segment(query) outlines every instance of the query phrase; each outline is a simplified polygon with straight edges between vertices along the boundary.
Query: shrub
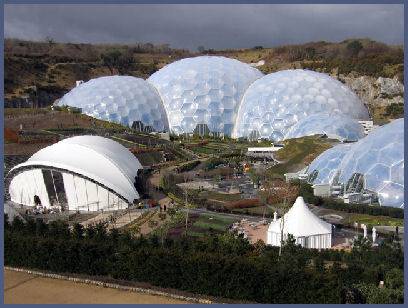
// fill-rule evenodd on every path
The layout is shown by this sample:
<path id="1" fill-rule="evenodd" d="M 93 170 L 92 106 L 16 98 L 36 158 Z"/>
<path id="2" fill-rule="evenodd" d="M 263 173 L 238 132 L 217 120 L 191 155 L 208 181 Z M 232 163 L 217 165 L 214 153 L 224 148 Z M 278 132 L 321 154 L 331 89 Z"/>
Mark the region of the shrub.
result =
<path id="1" fill-rule="evenodd" d="M 236 201 L 232 201 L 228 202 L 225 206 L 225 208 L 230 209 L 228 210 L 235 209 L 250 208 L 260 206 L 261 204 L 259 200 L 257 199 L 243 199 Z"/>

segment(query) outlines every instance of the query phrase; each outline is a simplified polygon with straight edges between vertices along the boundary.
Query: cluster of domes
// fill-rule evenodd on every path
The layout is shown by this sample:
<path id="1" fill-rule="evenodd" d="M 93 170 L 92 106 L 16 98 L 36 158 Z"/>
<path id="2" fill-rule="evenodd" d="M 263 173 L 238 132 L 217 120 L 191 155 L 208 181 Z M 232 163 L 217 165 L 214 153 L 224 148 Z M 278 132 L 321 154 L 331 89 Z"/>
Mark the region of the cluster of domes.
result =
<path id="1" fill-rule="evenodd" d="M 388 124 L 374 130 L 367 136 L 355 143 L 347 145 L 338 145 L 324 152 L 313 161 L 308 168 L 309 181 L 314 184 L 343 184 L 344 193 L 356 193 L 374 192 L 378 197 L 378 201 L 382 206 L 400 207 L 404 207 L 404 119 L 397 119 Z"/>
<path id="2" fill-rule="evenodd" d="M 83 112 L 94 117 L 119 123 L 130 126 L 137 121 L 158 131 L 169 131 L 174 134 L 193 133 L 199 124 L 203 126 L 213 133 L 219 133 L 236 138 L 263 138 L 275 141 L 311 134 L 326 134 L 342 140 L 356 140 L 362 137 L 362 128 L 357 120 L 368 119 L 368 112 L 364 105 L 353 92 L 340 82 L 325 74 L 304 70 L 287 70 L 265 75 L 249 65 L 234 59 L 216 56 L 200 56 L 176 61 L 164 67 L 145 80 L 126 76 L 103 77 L 91 80 L 73 89 L 60 100 L 59 104 L 81 108 Z M 319 126 L 309 124 L 317 121 Z"/>

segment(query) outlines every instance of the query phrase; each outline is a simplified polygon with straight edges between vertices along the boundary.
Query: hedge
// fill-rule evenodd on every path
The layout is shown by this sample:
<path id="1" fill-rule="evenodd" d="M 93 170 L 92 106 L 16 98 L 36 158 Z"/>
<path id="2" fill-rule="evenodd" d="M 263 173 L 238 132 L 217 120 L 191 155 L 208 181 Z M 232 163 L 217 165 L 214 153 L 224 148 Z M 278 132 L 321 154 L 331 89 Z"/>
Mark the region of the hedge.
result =
<path id="1" fill-rule="evenodd" d="M 357 283 L 376 284 L 388 272 L 394 269 L 403 270 L 403 253 L 401 247 L 390 241 L 386 241 L 376 251 L 357 249 L 351 253 L 327 250 L 320 252 L 316 250 L 304 249 L 290 244 L 284 245 L 282 257 L 278 258 L 278 248 L 261 245 L 250 245 L 247 240 L 230 234 L 212 235 L 200 239 L 182 238 L 177 240 L 167 239 L 162 243 L 156 236 L 133 238 L 127 233 L 121 233 L 114 229 L 110 233 L 101 225 L 85 229 L 78 224 L 71 230 L 63 222 L 54 222 L 48 225 L 40 221 L 23 223 L 17 219 L 12 225 L 5 224 L 4 259 L 7 266 L 22 267 L 62 273 L 80 274 L 149 283 L 158 287 L 171 288 L 218 297 L 262 303 L 344 303 L 343 290 Z M 335 262 L 331 268 L 321 267 L 323 261 Z"/>

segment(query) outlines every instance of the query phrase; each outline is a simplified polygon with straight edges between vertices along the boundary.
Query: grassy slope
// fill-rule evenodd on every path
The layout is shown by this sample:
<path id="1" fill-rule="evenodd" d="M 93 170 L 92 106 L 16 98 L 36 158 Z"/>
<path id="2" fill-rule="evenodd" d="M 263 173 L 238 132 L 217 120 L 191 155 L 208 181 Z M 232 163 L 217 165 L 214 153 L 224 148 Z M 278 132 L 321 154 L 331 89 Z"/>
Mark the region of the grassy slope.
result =
<path id="1" fill-rule="evenodd" d="M 321 153 L 335 144 L 335 141 L 317 136 L 309 136 L 311 137 L 306 137 L 288 140 L 284 142 L 285 147 L 276 152 L 276 159 L 283 162 L 268 169 L 269 176 L 283 177 L 284 173 L 298 171 L 302 169 Z"/>

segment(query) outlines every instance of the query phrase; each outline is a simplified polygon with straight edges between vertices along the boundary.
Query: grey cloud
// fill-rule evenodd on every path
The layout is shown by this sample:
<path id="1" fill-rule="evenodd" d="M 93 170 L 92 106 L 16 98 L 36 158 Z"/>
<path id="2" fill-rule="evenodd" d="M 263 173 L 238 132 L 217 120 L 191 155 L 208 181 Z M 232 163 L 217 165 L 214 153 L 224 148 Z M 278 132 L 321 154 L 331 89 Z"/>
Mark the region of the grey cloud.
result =
<path id="1" fill-rule="evenodd" d="M 62 42 L 121 43 L 149 42 L 156 43 L 169 43 L 172 47 L 196 49 L 200 45 L 210 48 L 230 48 L 251 47 L 255 45 L 272 46 L 322 40 L 337 41 L 352 37 L 366 37 L 392 44 L 402 44 L 404 35 L 404 11 L 402 5 L 273 5 L 131 5 L 40 5 L 6 4 L 5 9 L 4 32 L 6 37 L 36 40 L 41 40 L 48 36 Z"/>

